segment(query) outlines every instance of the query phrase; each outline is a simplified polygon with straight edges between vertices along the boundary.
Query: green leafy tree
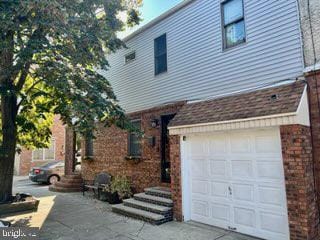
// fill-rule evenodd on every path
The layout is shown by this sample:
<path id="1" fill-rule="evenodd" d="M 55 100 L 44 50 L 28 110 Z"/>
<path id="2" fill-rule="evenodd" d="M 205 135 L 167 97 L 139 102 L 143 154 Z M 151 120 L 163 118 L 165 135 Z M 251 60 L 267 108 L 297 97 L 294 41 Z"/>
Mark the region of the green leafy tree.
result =
<path id="1" fill-rule="evenodd" d="M 109 53 L 115 51 L 125 45 L 117 37 L 117 32 L 122 30 L 126 24 L 133 25 L 139 22 L 137 8 L 141 1 L 137 0 L 0 0 L 0 84 L 1 106 L 0 163 L 0 202 L 10 201 L 12 193 L 13 170 L 15 154 L 18 146 L 35 147 L 45 147 L 48 143 L 51 134 L 50 130 L 53 114 L 59 114 L 64 123 L 72 125 L 79 132 L 83 134 L 90 133 L 94 128 L 94 122 L 103 121 L 108 124 L 115 123 L 120 125 L 125 123 L 124 113 L 118 103 L 109 82 L 94 70 L 101 69 L 107 70 L 109 66 L 105 56 Z M 118 17 L 124 13 L 128 13 L 126 22 Z"/>

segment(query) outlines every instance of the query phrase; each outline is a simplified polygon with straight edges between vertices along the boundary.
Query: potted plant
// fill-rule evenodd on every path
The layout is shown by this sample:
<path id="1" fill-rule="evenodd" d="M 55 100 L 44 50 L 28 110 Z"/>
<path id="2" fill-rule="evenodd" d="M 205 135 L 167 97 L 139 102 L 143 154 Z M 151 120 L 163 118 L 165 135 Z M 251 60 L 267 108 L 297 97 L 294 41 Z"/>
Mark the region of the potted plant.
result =
<path id="1" fill-rule="evenodd" d="M 105 187 L 103 190 L 106 194 L 106 200 L 111 204 L 115 204 L 120 203 L 123 199 L 130 198 L 132 194 L 130 181 L 124 176 L 116 176 L 111 180 L 111 184 Z"/>

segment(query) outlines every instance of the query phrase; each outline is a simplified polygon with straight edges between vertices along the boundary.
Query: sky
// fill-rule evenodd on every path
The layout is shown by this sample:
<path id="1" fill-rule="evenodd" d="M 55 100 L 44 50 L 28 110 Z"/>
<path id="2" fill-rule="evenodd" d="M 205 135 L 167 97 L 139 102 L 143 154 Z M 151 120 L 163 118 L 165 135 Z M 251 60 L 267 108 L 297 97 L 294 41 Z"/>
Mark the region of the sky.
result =
<path id="1" fill-rule="evenodd" d="M 160 15 L 178 4 L 184 0 L 143 0 L 143 5 L 140 9 L 141 17 L 143 20 L 140 24 L 140 25 L 133 28 L 128 29 L 124 32 L 119 33 L 119 37 L 122 38 L 128 35 L 133 32 L 140 27 L 144 25 Z"/>

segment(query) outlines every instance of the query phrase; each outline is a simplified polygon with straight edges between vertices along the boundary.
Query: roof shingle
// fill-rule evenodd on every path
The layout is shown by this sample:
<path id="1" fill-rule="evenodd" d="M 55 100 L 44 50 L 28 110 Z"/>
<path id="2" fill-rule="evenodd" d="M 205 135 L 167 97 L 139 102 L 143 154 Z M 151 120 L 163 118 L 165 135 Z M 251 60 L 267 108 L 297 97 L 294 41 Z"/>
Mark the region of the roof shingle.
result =
<path id="1" fill-rule="evenodd" d="M 200 102 L 185 104 L 170 123 L 169 126 L 172 127 L 208 123 L 213 123 L 217 122 L 266 116 L 279 114 L 292 113 L 296 112 L 300 102 L 305 85 L 303 81 L 270 88 L 263 89 L 256 91 L 229 96 Z M 272 99 L 272 96 L 276 96 L 276 99 Z"/>

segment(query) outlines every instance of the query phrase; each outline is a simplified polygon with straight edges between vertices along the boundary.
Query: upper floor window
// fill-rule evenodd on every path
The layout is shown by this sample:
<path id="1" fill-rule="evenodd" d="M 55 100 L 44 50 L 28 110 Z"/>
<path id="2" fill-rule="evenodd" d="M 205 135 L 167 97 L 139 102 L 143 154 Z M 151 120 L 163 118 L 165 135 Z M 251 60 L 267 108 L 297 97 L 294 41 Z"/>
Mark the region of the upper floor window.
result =
<path id="1" fill-rule="evenodd" d="M 155 63 L 155 75 L 157 75 L 159 74 L 167 71 L 167 45 L 166 34 L 163 35 L 159 37 L 154 40 L 154 45 Z"/>
<path id="2" fill-rule="evenodd" d="M 244 15 L 244 11 L 243 0 L 228 0 L 222 3 L 223 26 L 225 28 L 223 29 L 224 35 L 224 48 L 229 48 L 237 45 L 246 41 L 245 26 Z"/>
<path id="3" fill-rule="evenodd" d="M 52 139 L 48 148 L 37 149 L 33 150 L 32 155 L 32 161 L 44 161 L 55 160 L 55 141 L 56 140 Z"/>
<path id="4" fill-rule="evenodd" d="M 141 137 L 138 133 L 134 132 L 130 132 L 128 144 L 128 152 L 129 156 L 133 156 L 137 157 L 141 156 Z M 132 124 L 137 130 L 141 130 L 141 120 L 134 120 L 133 122 L 132 120 Z"/>
<path id="5" fill-rule="evenodd" d="M 136 52 L 134 51 L 126 55 L 125 56 L 125 63 L 128 63 L 134 61 L 136 58 Z"/>

